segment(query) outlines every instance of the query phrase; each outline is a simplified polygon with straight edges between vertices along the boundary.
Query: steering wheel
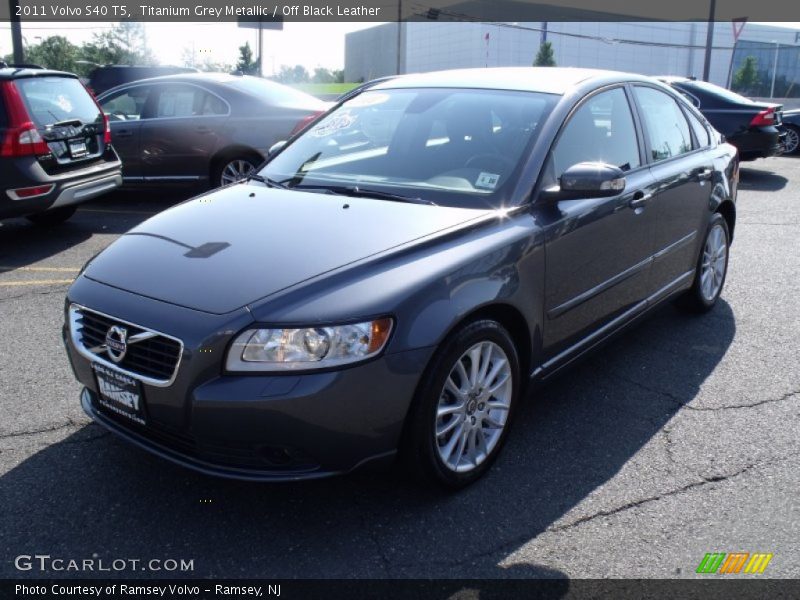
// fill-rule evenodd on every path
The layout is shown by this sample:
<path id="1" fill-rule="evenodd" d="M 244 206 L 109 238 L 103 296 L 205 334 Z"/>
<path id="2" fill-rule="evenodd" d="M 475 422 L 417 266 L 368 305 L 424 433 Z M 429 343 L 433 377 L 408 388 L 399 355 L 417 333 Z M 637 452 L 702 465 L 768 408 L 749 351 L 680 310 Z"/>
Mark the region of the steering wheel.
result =
<path id="1" fill-rule="evenodd" d="M 470 168 L 491 169 L 499 174 L 506 174 L 512 170 L 514 166 L 514 162 L 505 157 L 498 154 L 487 154 L 478 154 L 471 157 L 465 162 L 465 167 Z"/>

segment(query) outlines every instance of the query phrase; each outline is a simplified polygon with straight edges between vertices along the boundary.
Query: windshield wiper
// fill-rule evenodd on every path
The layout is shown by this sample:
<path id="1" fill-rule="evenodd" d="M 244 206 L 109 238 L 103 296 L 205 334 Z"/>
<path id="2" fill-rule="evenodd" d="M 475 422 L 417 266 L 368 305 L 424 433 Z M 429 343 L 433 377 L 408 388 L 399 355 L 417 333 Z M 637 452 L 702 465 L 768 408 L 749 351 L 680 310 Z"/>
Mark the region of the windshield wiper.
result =
<path id="1" fill-rule="evenodd" d="M 256 174 L 249 174 L 245 179 L 246 181 L 253 180 L 267 185 L 270 187 L 282 189 L 290 189 L 281 182 Z"/>
<path id="2" fill-rule="evenodd" d="M 419 197 L 412 197 L 379 190 L 368 189 L 357 186 L 339 186 L 317 185 L 297 185 L 290 188 L 301 190 L 318 190 L 327 193 L 355 197 L 368 197 L 392 201 L 399 202 L 437 206 L 433 201 Z"/>

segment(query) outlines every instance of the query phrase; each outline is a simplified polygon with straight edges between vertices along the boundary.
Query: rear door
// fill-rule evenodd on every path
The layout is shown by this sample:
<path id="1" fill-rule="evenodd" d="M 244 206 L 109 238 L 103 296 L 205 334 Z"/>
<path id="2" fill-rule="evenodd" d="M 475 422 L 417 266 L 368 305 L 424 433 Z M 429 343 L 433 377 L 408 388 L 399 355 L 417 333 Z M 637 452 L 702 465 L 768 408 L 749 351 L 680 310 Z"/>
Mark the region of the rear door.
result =
<path id="1" fill-rule="evenodd" d="M 229 106 L 222 98 L 199 86 L 183 83 L 155 84 L 148 111 L 148 118 L 143 122 L 142 141 L 143 174 L 147 181 L 162 182 L 187 182 L 204 181 L 208 177 L 211 159 L 220 145 L 229 112 Z"/>
<path id="2" fill-rule="evenodd" d="M 650 293 L 666 292 L 687 282 L 692 276 L 698 249 L 708 218 L 708 210 L 713 184 L 713 158 L 708 149 L 710 142 L 708 132 L 695 116 L 692 123 L 677 100 L 670 94 L 655 87 L 637 84 L 632 87 L 642 120 L 648 160 L 651 164 L 650 170 L 657 183 L 657 191 L 650 202 L 657 224 L 654 234 L 654 260 L 651 272 Z"/>
<path id="3" fill-rule="evenodd" d="M 148 85 L 138 85 L 129 87 L 104 97 L 101 102 L 101 106 L 109 119 L 112 135 L 112 142 L 122 161 L 124 179 L 131 181 L 139 181 L 142 177 L 141 134 L 142 120 L 145 115 L 145 110 L 152 87 Z"/>

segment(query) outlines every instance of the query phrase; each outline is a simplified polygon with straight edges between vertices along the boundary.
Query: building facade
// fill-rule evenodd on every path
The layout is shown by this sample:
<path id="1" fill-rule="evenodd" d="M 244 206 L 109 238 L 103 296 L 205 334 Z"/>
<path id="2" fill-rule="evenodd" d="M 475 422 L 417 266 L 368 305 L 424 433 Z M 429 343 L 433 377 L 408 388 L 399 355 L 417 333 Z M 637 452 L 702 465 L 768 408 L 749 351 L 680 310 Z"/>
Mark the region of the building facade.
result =
<path id="1" fill-rule="evenodd" d="M 551 41 L 557 65 L 562 66 L 608 69 L 654 75 L 703 76 L 707 27 L 705 22 L 576 22 L 542 23 L 410 22 L 400 24 L 388 23 L 347 34 L 345 45 L 345 76 L 347 81 L 364 81 L 384 75 L 458 68 L 531 65 L 542 42 Z M 754 56 L 758 78 L 758 96 L 768 96 L 772 88 L 772 72 L 776 73 L 775 97 L 800 97 L 800 30 L 752 23 L 745 23 L 737 40 L 731 22 L 716 22 L 714 29 L 709 77 L 710 82 L 727 87 L 747 56 Z"/>

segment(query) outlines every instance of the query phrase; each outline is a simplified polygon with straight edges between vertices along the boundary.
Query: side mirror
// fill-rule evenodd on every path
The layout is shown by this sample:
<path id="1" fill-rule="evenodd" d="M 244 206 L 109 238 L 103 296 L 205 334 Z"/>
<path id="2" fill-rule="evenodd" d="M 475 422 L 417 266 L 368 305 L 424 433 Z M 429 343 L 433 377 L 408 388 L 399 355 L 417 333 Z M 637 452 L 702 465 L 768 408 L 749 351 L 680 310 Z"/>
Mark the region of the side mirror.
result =
<path id="1" fill-rule="evenodd" d="M 559 199 L 582 198 L 594 198 L 612 196 L 616 195 L 624 191 L 626 185 L 625 174 L 620 168 L 608 164 L 597 162 L 582 162 L 569 167 L 559 178 L 559 186 L 547 189 L 546 193 Z"/>
<path id="2" fill-rule="evenodd" d="M 268 151 L 268 157 L 272 157 L 278 152 L 286 145 L 287 141 L 286 140 L 282 140 L 277 142 L 270 147 Z"/>

